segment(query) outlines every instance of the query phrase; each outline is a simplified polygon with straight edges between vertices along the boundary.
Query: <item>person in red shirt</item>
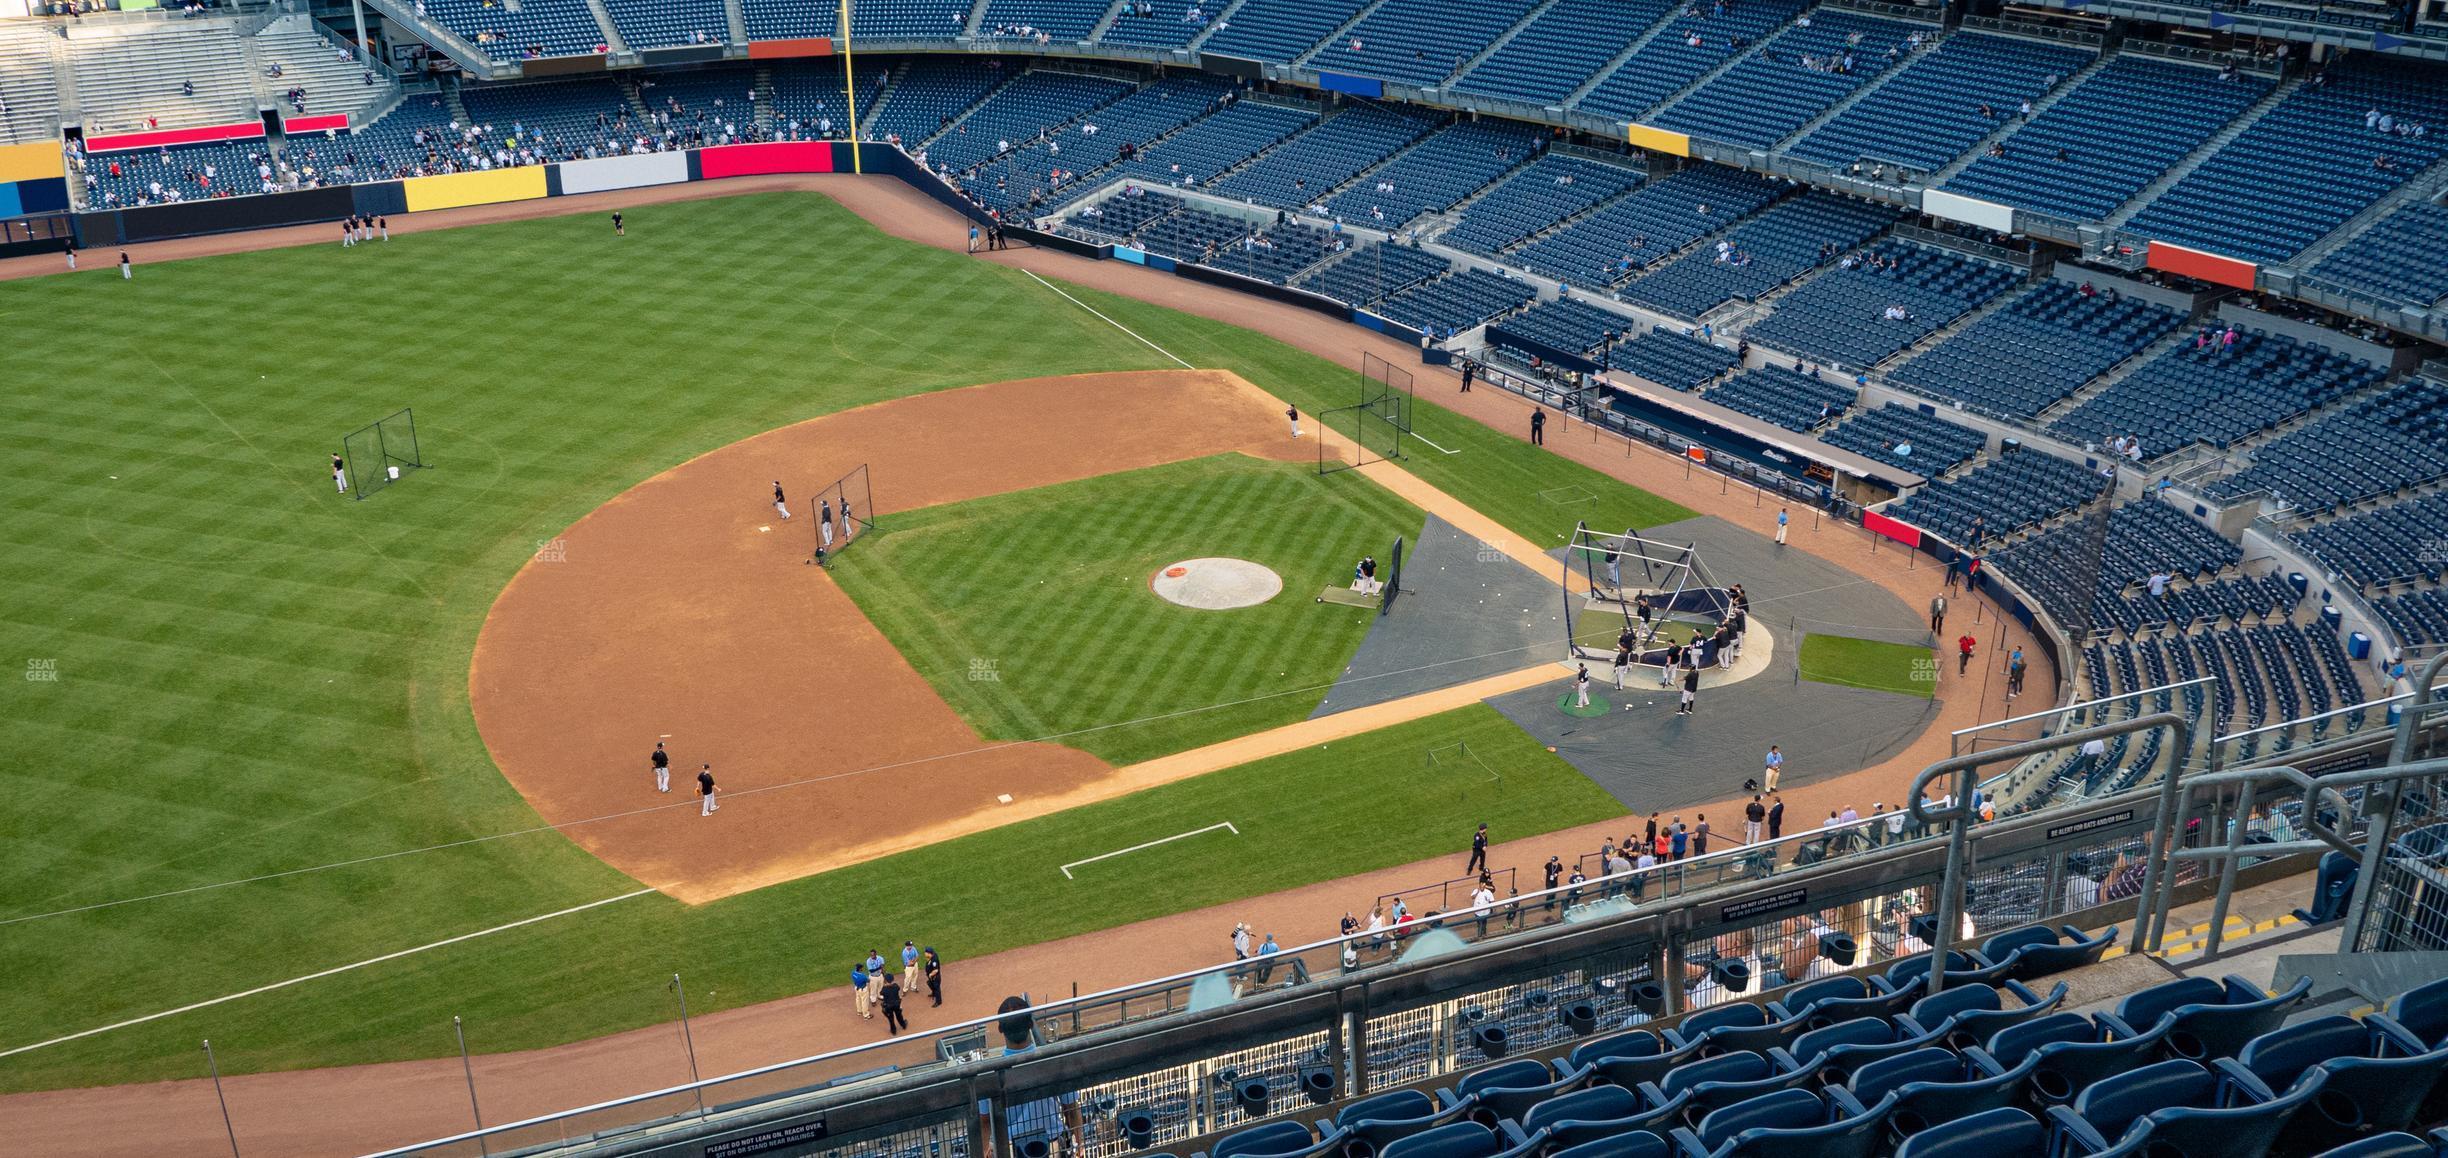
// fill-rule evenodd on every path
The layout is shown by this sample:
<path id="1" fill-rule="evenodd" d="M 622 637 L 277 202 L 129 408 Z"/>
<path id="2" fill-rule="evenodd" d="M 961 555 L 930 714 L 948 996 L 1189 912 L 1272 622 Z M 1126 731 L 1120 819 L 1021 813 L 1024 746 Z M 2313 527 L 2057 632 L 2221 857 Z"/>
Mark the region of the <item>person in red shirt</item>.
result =
<path id="1" fill-rule="evenodd" d="M 1974 637 L 1968 634 L 1961 637 L 1958 642 L 1959 654 L 1959 675 L 1966 673 L 1974 652 L 1976 641 Z"/>

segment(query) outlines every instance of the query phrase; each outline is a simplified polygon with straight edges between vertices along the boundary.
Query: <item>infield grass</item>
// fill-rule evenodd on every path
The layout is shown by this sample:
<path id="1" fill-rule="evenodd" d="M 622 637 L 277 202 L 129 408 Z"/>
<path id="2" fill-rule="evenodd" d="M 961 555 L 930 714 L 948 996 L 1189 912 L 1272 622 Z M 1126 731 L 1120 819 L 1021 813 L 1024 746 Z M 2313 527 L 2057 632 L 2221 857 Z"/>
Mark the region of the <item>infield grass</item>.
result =
<path id="1" fill-rule="evenodd" d="M 1425 518 L 1418 509 L 1352 471 L 1319 477 L 1312 465 L 1222 455 L 895 515 L 860 551 L 845 554 L 834 575 L 909 662 L 989 740 L 1056 738 L 1119 766 L 1300 720 L 1314 710 L 1369 629 L 1374 611 L 1314 602 L 1317 589 L 1344 579 L 1362 554 L 1382 555 L 1398 534 L 1418 538 Z M 1274 569 L 1285 588 L 1266 604 L 1231 610 L 1197 610 L 1168 603 L 1149 590 L 1150 575 L 1168 564 L 1209 555 L 1242 558 Z"/>
<path id="2" fill-rule="evenodd" d="M 487 608 L 519 565 L 577 518 L 672 464 L 788 422 L 888 398 L 1001 379 L 1171 366 L 1169 361 L 1015 271 L 890 238 L 818 194 L 767 194 L 636 208 L 618 239 L 593 214 L 215 258 L 0 283 L 0 314 L 23 328 L 73 320 L 73 333 L 14 343 L 0 368 L 0 652 L 28 677 L 0 680 L 0 792 L 0 1034 L 1 1050 L 616 895 L 636 885 L 556 834 L 524 835 L 538 820 L 492 766 L 468 710 L 467 661 Z M 687 971 L 696 1009 L 722 1008 L 835 983 L 840 949 L 878 934 L 846 900 L 875 878 L 831 874 L 692 909 L 655 896 L 1 1061 L 0 1089 L 199 1076 L 198 1039 L 213 1037 L 226 1072 L 448 1054 L 450 1015 L 466 1014 L 478 1050 L 539 1047 L 670 1018 L 662 977 Z M 1681 508 L 1423 404 L 1417 428 L 1459 455 L 1414 456 L 1413 470 L 1533 540 L 1560 533 L 1538 491 L 1577 485 L 1596 494 L 1601 524 L 1665 522 Z M 1319 832 L 1402 817 L 1384 843 L 1303 840 L 1250 872 L 1216 875 L 1179 903 L 1281 887 L 1417 856 L 1419 834 L 1463 830 L 1475 808 L 1382 793 L 1318 809 Z M 1007 894 L 952 887 L 900 890 L 907 922 L 955 958 L 1142 918 L 1175 900 L 1136 889 L 1014 919 Z M 1231 370 L 1312 410 L 1350 395 L 1357 373 L 1232 326 L 1073 289 L 1197 365 Z M 412 405 L 428 468 L 365 503 L 333 494 L 326 464 L 342 433 Z M 1522 831 L 1572 824 L 1604 800 L 1559 772 L 1551 792 L 1507 796 Z M 1001 835 L 964 869 L 999 889 Z M 1421 740 L 1458 728 L 1448 720 L 1419 725 Z"/>
<path id="3" fill-rule="evenodd" d="M 1931 648 L 1812 632 L 1805 637 L 1797 656 L 1800 678 L 1837 685 L 1881 690 L 1927 699 L 1934 695 L 1936 667 Z"/>

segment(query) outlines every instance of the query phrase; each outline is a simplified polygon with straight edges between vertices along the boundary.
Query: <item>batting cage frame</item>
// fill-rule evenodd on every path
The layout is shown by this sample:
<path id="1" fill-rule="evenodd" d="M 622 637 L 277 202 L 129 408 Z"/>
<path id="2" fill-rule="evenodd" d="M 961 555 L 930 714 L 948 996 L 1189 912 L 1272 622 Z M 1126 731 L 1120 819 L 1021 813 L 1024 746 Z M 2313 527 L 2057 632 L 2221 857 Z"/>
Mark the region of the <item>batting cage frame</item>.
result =
<path id="1" fill-rule="evenodd" d="M 1610 659 L 1614 652 L 1585 649 L 1577 640 L 1578 611 L 1573 602 L 1579 597 L 1584 608 L 1612 604 L 1620 611 L 1627 629 L 1637 628 L 1636 596 L 1649 595 L 1653 618 L 1652 631 L 1678 614 L 1704 613 L 1713 622 L 1723 618 L 1731 603 L 1723 588 L 1710 574 L 1696 545 L 1645 538 L 1629 527 L 1623 534 L 1592 532 L 1585 521 L 1578 522 L 1562 554 L 1561 598 L 1567 626 L 1566 660 Z M 1568 583 L 1575 569 L 1581 572 L 1589 593 L 1576 597 Z"/>
<path id="2" fill-rule="evenodd" d="M 1416 393 L 1413 375 L 1373 354 L 1364 352 L 1359 379 L 1359 401 L 1351 405 L 1328 409 L 1316 415 L 1323 430 L 1350 434 L 1357 451 L 1348 463 L 1331 451 L 1321 433 L 1318 450 L 1318 474 L 1327 475 L 1377 462 L 1406 459 L 1405 440 L 1412 436 L 1412 408 Z M 1349 414 L 1348 432 L 1338 420 Z"/>
<path id="3" fill-rule="evenodd" d="M 411 408 L 403 408 L 344 437 L 342 454 L 344 471 L 357 501 L 361 501 L 397 482 L 404 471 L 424 468 Z"/>
<path id="4" fill-rule="evenodd" d="M 808 497 L 812 539 L 810 564 L 828 567 L 852 546 L 868 537 L 878 526 L 868 464 L 862 463 Z"/>

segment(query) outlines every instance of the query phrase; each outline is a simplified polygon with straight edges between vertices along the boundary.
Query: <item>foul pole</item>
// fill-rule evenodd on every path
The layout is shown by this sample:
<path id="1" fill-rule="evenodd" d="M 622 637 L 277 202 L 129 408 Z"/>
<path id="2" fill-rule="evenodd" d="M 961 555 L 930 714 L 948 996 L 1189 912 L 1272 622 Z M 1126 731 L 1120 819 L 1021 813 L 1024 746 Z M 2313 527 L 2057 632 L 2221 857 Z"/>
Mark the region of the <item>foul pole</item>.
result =
<path id="1" fill-rule="evenodd" d="M 855 88 L 854 58 L 851 46 L 851 0 L 840 0 L 838 11 L 839 36 L 844 64 L 845 86 L 845 97 L 849 119 L 848 132 L 851 145 L 854 174 L 863 174 L 858 115 Z"/>

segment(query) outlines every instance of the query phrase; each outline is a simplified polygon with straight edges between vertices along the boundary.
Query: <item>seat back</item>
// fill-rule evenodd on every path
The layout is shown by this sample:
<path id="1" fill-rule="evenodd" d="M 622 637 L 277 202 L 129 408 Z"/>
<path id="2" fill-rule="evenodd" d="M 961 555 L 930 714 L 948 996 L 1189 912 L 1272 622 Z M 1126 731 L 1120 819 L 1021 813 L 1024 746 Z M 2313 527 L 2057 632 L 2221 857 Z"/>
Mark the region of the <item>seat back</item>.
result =
<path id="1" fill-rule="evenodd" d="M 1784 1019 L 1757 1026 L 1720 1027 L 1709 1032 L 1704 1040 L 1704 1052 L 1732 1052 L 1746 1050 L 1764 1052 L 1771 1048 L 1784 1046 L 1803 1035 L 1808 1027 L 1809 1018 L 1805 1016 Z"/>
<path id="2" fill-rule="evenodd" d="M 1492 1130 L 1476 1122 L 1455 1122 L 1389 1143 L 1382 1152 L 1383 1158 L 1491 1158 L 1503 1149 L 1500 1137 Z"/>
<path id="3" fill-rule="evenodd" d="M 1818 1095 L 1803 1090 L 1787 1089 L 1757 1096 L 1713 1110 L 1699 1122 L 1694 1132 L 1708 1150 L 1713 1153 L 1738 1133 L 1758 1129 L 1796 1129 L 1824 1124 L 1827 1116 L 1826 1106 Z"/>
<path id="4" fill-rule="evenodd" d="M 1705 1083 L 1744 1082 L 1758 1080 L 1770 1075 L 1772 1068 L 1764 1056 L 1747 1051 L 1726 1054 L 1689 1061 L 1667 1072 L 1656 1084 L 1664 1094 L 1671 1096 Z"/>
<path id="5" fill-rule="evenodd" d="M 2422 1110 L 2448 1073 L 2448 1046 L 2422 1055 L 2390 1058 L 2336 1057 L 2319 1065 L 2328 1078 L 2312 1106 L 2296 1119 L 2308 1135 L 2315 1120 L 2335 1129 L 2359 1132 L 2401 1130 L 2426 1117 Z"/>
<path id="6" fill-rule="evenodd" d="M 1282 1154 L 1303 1149 L 1314 1143 L 1309 1127 L 1296 1121 L 1283 1120 L 1266 1123 L 1236 1132 L 1221 1139 L 1208 1151 L 1209 1158 L 1231 1158 L 1236 1155 L 1257 1156 Z"/>
<path id="7" fill-rule="evenodd" d="M 1553 1079 L 1545 1064 L 1534 1059 L 1515 1059 L 1467 1074 L 1456 1082 L 1454 1091 L 1458 1096 L 1467 1097 L 1489 1089 L 1526 1087 L 1544 1085 Z"/>
<path id="8" fill-rule="evenodd" d="M 2056 946 L 2059 942 L 2057 931 L 2045 924 L 2034 923 L 1995 934 L 1983 940 L 1977 950 L 1978 956 L 1992 963 L 2005 961 L 2023 949 L 2036 946 Z"/>
<path id="9" fill-rule="evenodd" d="M 2071 1101 L 2098 1080 L 2138 1068 L 2158 1059 L 2165 1034 L 2164 1025 L 2138 1037 L 2096 1042 L 2073 1041 L 2047 1044 L 2035 1051 L 2038 1063 L 2031 1073 L 2032 1089 L 2040 1100 L 2047 1103 Z"/>
<path id="10" fill-rule="evenodd" d="M 2048 1132 L 2033 1115 L 2021 1109 L 2007 1108 L 1986 1111 L 1914 1133 L 1895 1151 L 1894 1158 L 2043 1158 L 2047 1151 Z"/>
<path id="11" fill-rule="evenodd" d="M 2324 1071 L 2314 1070 L 2283 1096 L 2265 1103 L 2227 1108 L 2183 1106 L 2153 1110 L 2133 1129 L 2143 1132 L 2143 1144 L 2136 1152 L 2171 1158 L 2214 1158 L 2226 1155 L 2258 1155 L 2269 1151 L 2288 1122 L 2316 1098 L 2327 1077 Z M 2122 1141 L 2133 1142 L 2130 1134 Z"/>
<path id="12" fill-rule="evenodd" d="M 1371 1095 L 1352 1102 L 1336 1114 L 1334 1121 L 1338 1127 L 1349 1127 L 1361 1121 L 1416 1119 L 1434 1114 L 1437 1108 L 1435 1100 L 1427 1093 L 1413 1088 Z"/>
<path id="13" fill-rule="evenodd" d="M 2117 939 L 2119 929 L 2112 926 L 2097 937 L 2086 937 L 2069 925 L 2063 931 L 2068 940 L 2057 944 L 2024 946 L 2006 960 L 2006 976 L 2019 980 L 2029 980 L 2095 963 Z"/>
<path id="14" fill-rule="evenodd" d="M 2181 1007 L 2173 1011 L 2173 1022 L 2165 1044 L 2168 1051 L 2178 1056 L 2199 1059 L 2233 1057 L 2250 1039 L 2277 1028 L 2309 992 L 2312 984 L 2310 977 L 2302 977 L 2286 991 L 2274 996 L 2262 997 L 2260 988 L 2238 977 L 2230 976 L 2222 988 L 2223 1003 Z"/>
<path id="15" fill-rule="evenodd" d="M 1763 1007 L 1746 1002 L 1732 1002 L 1691 1014 L 1666 1032 L 1668 1043 L 1679 1047 L 1698 1041 L 1719 1028 L 1757 1026 L 1768 1024 L 1768 1015 Z"/>
<path id="16" fill-rule="evenodd" d="M 1652 1056 L 1665 1052 L 1665 1048 L 1658 1037 L 1649 1031 L 1636 1029 L 1599 1038 L 1579 1045 L 1569 1055 L 1569 1069 L 1580 1070 L 1602 1059 L 1618 1057 L 1633 1058 Z"/>
<path id="17" fill-rule="evenodd" d="M 2172 1059 L 2102 1078 L 2084 1090 L 2073 1102 L 2073 1112 L 2090 1124 L 2103 1139 L 2116 1140 L 2135 1122 L 2152 1113 L 2171 1108 L 2213 1108 L 2219 1084 L 2206 1067 L 2190 1060 Z"/>
<path id="18" fill-rule="evenodd" d="M 2182 1006 L 2222 1002 L 2225 989 L 2218 981 L 2205 977 L 2185 977 L 2135 991 L 2120 1001 L 2114 1011 L 2121 1020 L 2138 1031 L 2148 1031 L 2165 1015 Z"/>
<path id="19" fill-rule="evenodd" d="M 1807 1064 L 1836 1046 L 1886 1044 L 1897 1040 L 1897 1031 L 1891 1023 L 1875 1018 L 1855 1018 L 1808 1031 L 1797 1038 L 1786 1048 L 1797 1061 Z"/>
<path id="20" fill-rule="evenodd" d="M 2404 992 L 2389 1002 L 2387 1012 L 2392 1019 L 2435 1048 L 2448 1042 L 2448 977 Z"/>
<path id="21" fill-rule="evenodd" d="M 2001 1028 L 2046 1016 L 2062 1002 L 2068 991 L 2067 983 L 2059 982 L 2048 997 L 2013 1006 L 1994 1009 L 1967 1009 L 1928 1029 L 1945 1034 L 1950 1043 L 1969 1045 L 1990 1039 Z M 2018 990 L 2025 999 L 2033 996 L 2018 985 Z"/>
<path id="22" fill-rule="evenodd" d="M 2239 1051 L 2236 1061 L 2275 1092 L 2289 1088 L 2304 1071 L 2336 1058 L 2364 1056 L 2368 1051 L 2371 1035 L 2358 1021 L 2343 1015 L 2332 1015 L 2274 1029 L 2251 1040 Z"/>
<path id="23" fill-rule="evenodd" d="M 1872 1061 L 1852 1072 L 1844 1087 L 1863 1105 L 1875 1105 L 1888 1094 L 1908 1084 L 1953 1081 L 1962 1078 L 1964 1067 L 1961 1057 L 1943 1048 L 1930 1047 Z"/>
<path id="24" fill-rule="evenodd" d="M 1518 1120 L 1525 1133 L 1534 1133 L 1557 1122 L 1577 1120 L 1609 1120 L 1628 1116 L 1641 1110 L 1641 1099 L 1630 1090 L 1614 1085 L 1598 1085 L 1552 1097 L 1528 1109 Z"/>
<path id="25" fill-rule="evenodd" d="M 1924 1029 L 1933 1028 L 1959 1013 L 1970 1011 L 1992 1011 L 2004 1008 L 2002 995 L 1995 987 L 1984 985 L 1951 985 L 1945 990 L 1914 1002 L 1906 1014 Z"/>
<path id="26" fill-rule="evenodd" d="M 1552 1152 L 1547 1158 L 1669 1158 L 1672 1150 L 1668 1141 L 1658 1133 L 1645 1130 L 1631 1130 Z"/>
<path id="27" fill-rule="evenodd" d="M 1996 1109 L 2017 1105 L 2022 1100 L 2033 1061 L 2001 1074 L 1964 1080 L 1916 1082 L 1896 1089 L 1887 1120 L 1892 1133 L 1907 1137 L 1933 1126 Z"/>
<path id="28" fill-rule="evenodd" d="M 1770 1002 L 1770 1011 L 1780 1020 L 1808 1013 L 1815 1004 L 1824 1000 L 1844 998 L 1860 999 L 1871 995 L 1868 984 L 1860 978 L 1848 975 L 1823 978 L 1808 982 L 1789 990 L 1777 999 Z"/>
<path id="29" fill-rule="evenodd" d="M 2098 1039 L 2098 1027 L 2088 1018 L 2069 1012 L 2060 1012 L 2002 1028 L 1993 1033 L 1985 1047 L 1988 1054 L 2004 1067 L 2011 1068 L 2020 1064 L 2027 1055 L 2045 1045 L 2060 1042 L 2092 1042 Z"/>

